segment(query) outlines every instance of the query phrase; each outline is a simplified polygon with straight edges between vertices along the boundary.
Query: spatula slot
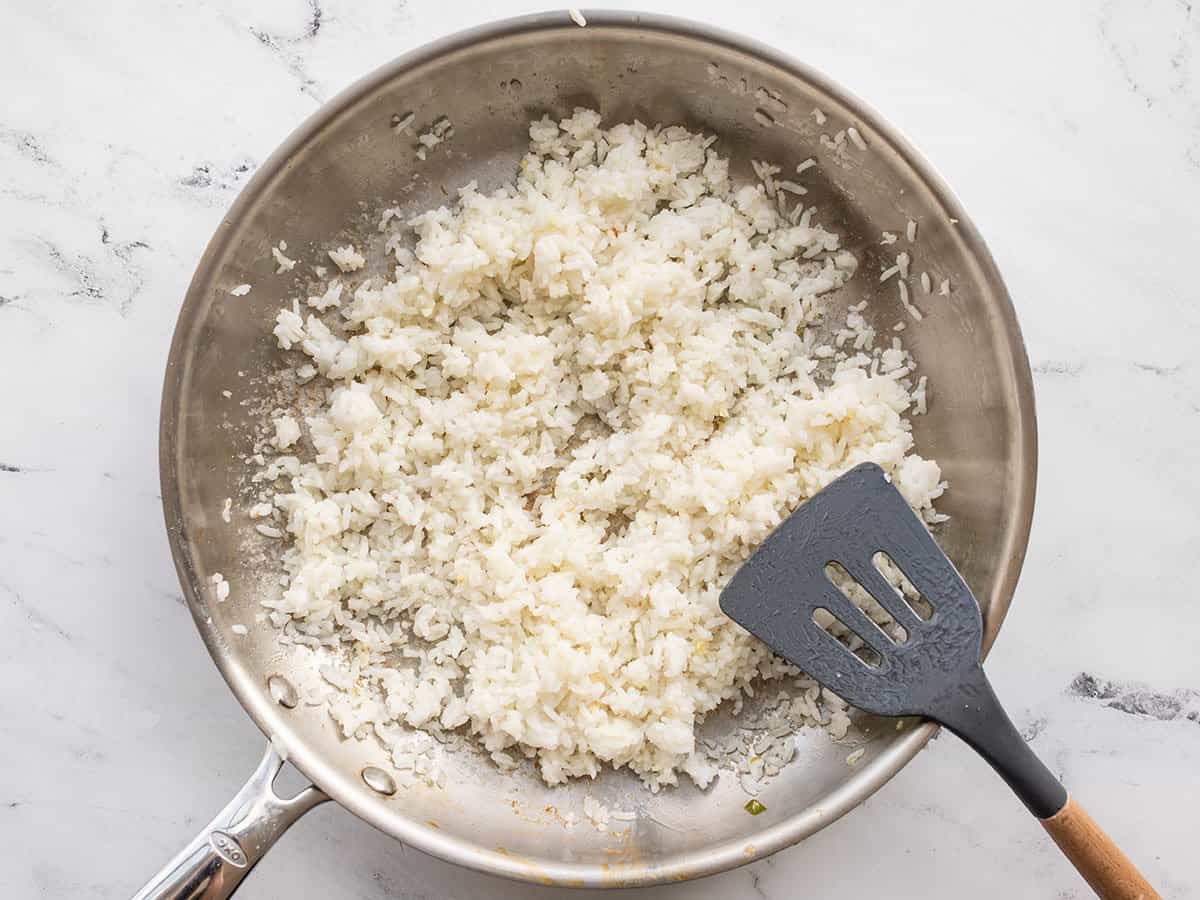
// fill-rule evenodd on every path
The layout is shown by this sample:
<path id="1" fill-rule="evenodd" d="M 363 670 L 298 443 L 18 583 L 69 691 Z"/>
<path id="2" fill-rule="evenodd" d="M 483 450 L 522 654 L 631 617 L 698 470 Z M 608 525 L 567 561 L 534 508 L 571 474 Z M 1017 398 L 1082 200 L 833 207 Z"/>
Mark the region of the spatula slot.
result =
<path id="1" fill-rule="evenodd" d="M 835 561 L 825 564 L 824 571 L 826 576 L 832 584 L 869 618 L 879 631 L 893 643 L 902 644 L 908 640 L 909 633 L 864 585 L 840 563 Z"/>
<path id="2" fill-rule="evenodd" d="M 815 607 L 812 614 L 812 620 L 824 633 L 828 639 L 836 642 L 865 665 L 871 668 L 879 668 L 883 657 L 873 648 L 864 641 L 862 637 L 826 608 Z"/>
<path id="3" fill-rule="evenodd" d="M 873 554 L 872 563 L 876 569 L 897 591 L 908 607 L 922 620 L 927 621 L 931 619 L 933 614 L 933 607 L 925 597 L 921 594 L 907 577 L 897 563 L 886 552 L 880 551 Z"/>

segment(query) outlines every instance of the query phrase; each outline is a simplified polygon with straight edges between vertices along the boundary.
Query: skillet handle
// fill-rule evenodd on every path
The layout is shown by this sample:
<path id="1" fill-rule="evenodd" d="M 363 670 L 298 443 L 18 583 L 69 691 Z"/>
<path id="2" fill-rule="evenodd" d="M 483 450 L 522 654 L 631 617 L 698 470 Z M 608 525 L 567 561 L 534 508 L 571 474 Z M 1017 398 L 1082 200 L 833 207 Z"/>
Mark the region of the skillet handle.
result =
<path id="1" fill-rule="evenodd" d="M 304 813 L 330 798 L 314 786 L 309 786 L 289 800 L 283 800 L 274 792 L 273 783 L 283 764 L 283 760 L 270 745 L 253 775 L 223 810 L 175 857 L 134 896 L 133 900 L 223 900 L 233 895 L 240 883 L 283 833 Z"/>
<path id="2" fill-rule="evenodd" d="M 1050 817 L 1041 819 L 1041 823 L 1049 835 L 1097 894 L 1106 900 L 1159 900 L 1160 896 L 1112 840 L 1070 795 L 1061 809 Z"/>

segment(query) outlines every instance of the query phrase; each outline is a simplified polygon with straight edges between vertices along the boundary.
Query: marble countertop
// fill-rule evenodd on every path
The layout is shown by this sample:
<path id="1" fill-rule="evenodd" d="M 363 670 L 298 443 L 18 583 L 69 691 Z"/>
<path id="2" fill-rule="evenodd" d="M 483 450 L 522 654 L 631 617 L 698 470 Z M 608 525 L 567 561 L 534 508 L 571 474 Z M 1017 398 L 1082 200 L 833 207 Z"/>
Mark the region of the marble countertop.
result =
<path id="1" fill-rule="evenodd" d="M 177 310 L 201 250 L 242 183 L 298 121 L 366 70 L 443 33 L 531 9 L 511 0 L 480 6 L 419 0 L 214 0 L 173 4 L 115 0 L 101 4 L 7 3 L 0 69 L 0 422 L 0 897 L 125 898 L 221 806 L 251 771 L 264 743 L 213 667 L 181 601 L 163 530 L 158 493 L 156 427 L 162 371 Z M 814 4 L 669 0 L 656 9 L 721 25 L 771 43 L 826 72 L 883 111 L 943 171 L 986 236 L 1012 291 L 1035 368 L 1042 454 L 1038 508 L 1024 578 L 988 669 L 1026 737 L 1169 898 L 1200 897 L 1194 845 L 1200 830 L 1200 602 L 1194 574 L 1200 554 L 1200 278 L 1200 11 L 1184 0 L 1068 0 L 980 5 L 938 0 L 841 4 L 846 16 L 820 16 Z M 866 805 L 793 850 L 703 882 L 648 890 L 639 897 L 921 896 L 932 898 L 1087 897 L 1086 888 L 988 768 L 954 738 L 942 737 Z M 403 847 L 330 803 L 303 819 L 244 884 L 243 898 L 562 898 L 564 893 L 471 874 Z"/>

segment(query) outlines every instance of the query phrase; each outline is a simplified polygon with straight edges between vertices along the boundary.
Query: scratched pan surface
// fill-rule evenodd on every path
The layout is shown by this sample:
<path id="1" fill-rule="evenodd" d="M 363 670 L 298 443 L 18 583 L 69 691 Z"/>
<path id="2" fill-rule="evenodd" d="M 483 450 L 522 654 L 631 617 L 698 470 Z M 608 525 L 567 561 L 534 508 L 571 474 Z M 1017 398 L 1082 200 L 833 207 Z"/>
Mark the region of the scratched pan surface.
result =
<path id="1" fill-rule="evenodd" d="M 286 238 L 289 255 L 313 263 L 335 235 L 366 241 L 370 223 L 386 205 L 413 212 L 444 202 L 445 193 L 475 178 L 485 190 L 510 178 L 527 141 L 527 122 L 543 113 L 566 114 L 577 104 L 599 108 L 608 123 L 633 117 L 653 123 L 682 123 L 717 134 L 739 177 L 749 178 L 751 158 L 777 161 L 786 170 L 812 155 L 822 164 L 805 174 L 822 222 L 839 231 L 864 265 L 859 276 L 835 299 L 835 309 L 872 298 L 868 314 L 884 336 L 902 316 L 893 282 L 881 287 L 875 275 L 885 264 L 881 230 L 902 231 L 908 217 L 919 223 L 918 268 L 954 284 L 950 298 L 913 294 L 927 317 L 904 332 L 932 393 L 929 413 L 913 422 L 921 452 L 938 460 L 953 487 L 940 507 L 953 518 L 938 536 L 985 607 L 988 645 L 1005 615 L 1023 557 L 1032 511 L 1036 465 L 1034 407 L 1027 359 L 1007 293 L 982 240 L 944 183 L 902 138 L 873 111 L 814 71 L 761 45 L 678 20 L 627 13 L 589 13 L 586 29 L 557 14 L 512 20 L 457 35 L 404 57 L 355 83 L 300 127 L 262 167 L 229 212 L 202 259 L 181 312 L 166 374 L 161 423 L 161 471 L 168 530 L 181 581 L 202 637 L 233 691 L 264 733 L 280 737 L 297 768 L 344 807 L 409 845 L 475 869 L 536 881 L 593 885 L 642 884 L 690 878 L 734 867 L 797 842 L 832 822 L 878 789 L 917 753 L 933 733 L 932 726 L 874 728 L 862 763 L 846 766 L 847 749 L 818 734 L 801 734 L 796 760 L 766 789 L 767 812 L 750 817 L 736 779 L 725 776 L 704 793 L 689 785 L 651 795 L 627 775 L 609 772 L 595 782 L 548 789 L 526 771 L 505 777 L 473 752 L 451 756 L 444 788 L 412 787 L 386 798 L 368 788 L 359 775 L 366 765 L 389 766 L 384 750 L 372 741 L 344 742 L 319 707 L 284 708 L 271 700 L 267 677 L 293 674 L 300 662 L 262 626 L 235 636 L 234 623 L 253 623 L 259 600 L 274 587 L 269 548 L 241 515 L 229 526 L 220 517 L 224 497 L 246 497 L 246 457 L 260 429 L 259 416 L 238 402 L 273 403 L 268 376 L 282 364 L 269 332 L 276 309 L 302 290 L 303 278 L 275 275 L 269 245 Z M 415 110 L 417 129 L 446 114 L 456 134 L 423 161 L 389 128 L 394 114 Z M 606 835 L 583 823 L 567 830 L 545 807 L 582 817 L 583 793 L 637 814 Z M 838 163 L 818 140 L 852 124 L 871 146 Z M 213 572 L 223 572 L 233 588 L 229 602 L 213 604 L 205 585 Z M 247 297 L 230 298 L 229 289 L 246 281 L 255 286 Z M 728 717 L 717 716 L 708 733 L 729 727 Z M 758 102 L 759 87 L 783 100 Z M 829 116 L 821 127 L 810 113 L 816 107 Z"/>

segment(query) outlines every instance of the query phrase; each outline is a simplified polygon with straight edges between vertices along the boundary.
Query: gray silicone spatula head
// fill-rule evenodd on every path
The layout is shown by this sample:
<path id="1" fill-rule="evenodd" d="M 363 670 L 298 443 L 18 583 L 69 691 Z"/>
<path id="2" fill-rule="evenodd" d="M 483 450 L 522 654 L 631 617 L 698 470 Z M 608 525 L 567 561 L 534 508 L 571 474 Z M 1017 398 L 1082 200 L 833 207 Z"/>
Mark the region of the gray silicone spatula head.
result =
<path id="1" fill-rule="evenodd" d="M 765 541 L 735 575 L 720 596 L 721 610 L 771 647 L 857 707 L 880 715 L 934 714 L 936 703 L 956 676 L 978 666 L 983 626 L 979 607 L 960 575 L 880 467 L 863 463 L 842 476 L 798 508 Z M 837 563 L 901 625 L 908 637 L 901 643 L 896 642 L 855 605 L 831 579 L 828 564 Z M 932 614 L 923 619 L 874 564 L 879 553 L 887 554 L 932 608 Z M 815 621 L 821 609 L 832 615 L 873 650 L 871 665 Z"/>
<path id="2" fill-rule="evenodd" d="M 1152 900 L 1159 896 L 1113 842 L 1069 799 L 1064 787 L 1029 748 L 1001 706 L 980 665 L 982 622 L 980 610 L 967 585 L 879 466 L 864 463 L 843 475 L 802 505 L 777 528 L 733 577 L 719 598 L 722 610 L 778 653 L 860 709 L 880 715 L 920 714 L 948 726 L 987 760 L 1040 820 L 1093 888 L 1106 900 Z M 898 641 L 879 627 L 841 590 L 852 579 L 892 615 L 905 632 Z M 913 607 L 875 564 L 886 553 L 930 607 Z M 827 630 L 833 616 L 874 652 L 856 652 Z"/>
<path id="3" fill-rule="evenodd" d="M 859 709 L 885 716 L 920 715 L 942 722 L 966 740 L 992 764 L 1040 818 L 1055 813 L 1065 801 L 1065 790 L 1026 746 L 998 702 L 980 666 L 982 622 L 979 606 L 963 579 L 880 467 L 864 463 L 843 475 L 798 508 L 763 543 L 734 576 L 719 597 L 722 610 L 778 653 Z M 835 583 L 826 567 L 836 563 L 890 614 L 908 635 L 897 642 L 875 624 Z M 920 616 L 874 564 L 880 552 L 890 558 L 933 610 Z M 869 662 L 815 621 L 835 617 L 874 651 Z"/>

